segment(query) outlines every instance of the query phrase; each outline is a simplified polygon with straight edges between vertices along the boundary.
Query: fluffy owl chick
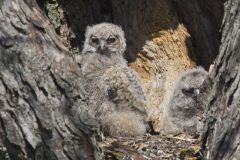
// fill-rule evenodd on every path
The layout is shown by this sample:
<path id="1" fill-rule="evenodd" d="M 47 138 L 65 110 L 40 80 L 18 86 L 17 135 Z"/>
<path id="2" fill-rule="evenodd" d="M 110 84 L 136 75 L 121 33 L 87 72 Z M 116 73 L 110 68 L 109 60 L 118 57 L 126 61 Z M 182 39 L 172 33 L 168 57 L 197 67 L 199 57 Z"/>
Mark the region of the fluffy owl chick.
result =
<path id="1" fill-rule="evenodd" d="M 165 109 L 163 115 L 163 127 L 165 132 L 174 134 L 185 133 L 193 136 L 199 134 L 202 129 L 202 121 L 201 121 L 203 114 L 204 109 L 211 82 L 207 72 L 202 68 L 200 67 L 195 69 L 190 70 L 181 75 L 179 79 L 176 83 L 173 93 L 168 105 Z"/>
<path id="2" fill-rule="evenodd" d="M 87 28 L 83 50 L 81 63 L 82 73 L 87 82 L 87 88 L 93 92 L 90 94 L 89 99 L 93 101 L 91 104 L 95 104 L 93 108 L 96 110 L 96 115 L 102 125 L 102 128 L 108 128 L 110 135 L 115 128 L 119 125 L 117 132 L 120 135 L 126 135 L 127 131 L 125 130 L 132 124 L 126 124 L 123 118 L 132 118 L 132 120 L 127 123 L 132 123 L 133 126 L 140 128 L 138 129 L 131 130 L 131 135 L 134 135 L 134 130 L 136 135 L 139 135 L 139 129 L 141 131 L 147 116 L 146 109 L 147 101 L 142 89 L 138 76 L 132 69 L 128 67 L 123 55 L 126 47 L 126 44 L 123 30 L 119 26 L 108 23 L 101 23 Z M 123 116 L 121 119 L 110 116 L 119 114 L 124 115 L 123 112 L 130 112 L 134 113 L 136 117 L 140 116 L 142 118 L 133 118 L 133 116 Z M 106 121 L 109 117 L 113 117 L 111 121 Z M 118 122 L 113 123 L 114 119 Z M 100 103 L 94 103 L 96 102 L 102 102 Z"/>

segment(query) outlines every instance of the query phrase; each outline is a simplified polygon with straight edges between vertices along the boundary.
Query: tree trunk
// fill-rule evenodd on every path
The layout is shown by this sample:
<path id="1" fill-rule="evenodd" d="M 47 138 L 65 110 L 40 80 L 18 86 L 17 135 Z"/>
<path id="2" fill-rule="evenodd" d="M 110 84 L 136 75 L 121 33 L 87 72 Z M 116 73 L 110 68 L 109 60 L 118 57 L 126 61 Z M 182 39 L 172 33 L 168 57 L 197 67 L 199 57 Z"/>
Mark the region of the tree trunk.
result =
<path id="1" fill-rule="evenodd" d="M 80 52 L 86 26 L 104 21 L 112 22 L 121 25 L 125 31 L 128 45 L 126 57 L 129 61 L 129 66 L 136 70 L 141 77 L 144 89 L 150 101 L 150 106 L 158 110 L 165 106 L 171 92 L 173 83 L 181 72 L 196 65 L 202 65 L 207 69 L 218 53 L 220 42 L 220 26 L 222 18 L 224 0 L 197 1 L 141 0 L 136 1 L 126 0 L 42 0 L 0 0 L 0 144 L 0 159 L 35 159 L 39 160 L 48 159 L 103 159 L 102 151 L 98 144 L 100 133 L 98 124 L 88 110 L 88 99 L 85 95 L 87 91 L 82 88 L 85 82 L 82 78 L 77 58 L 71 54 Z M 238 150 L 236 141 L 238 134 L 238 114 L 237 106 L 239 106 L 239 54 L 239 14 L 238 10 L 239 4 L 238 0 L 229 0 L 226 6 L 221 50 L 212 76 L 215 80 L 209 107 L 208 117 L 209 127 L 206 134 L 203 148 L 209 159 L 213 158 L 217 159 L 222 157 L 233 156 Z M 232 147 L 225 155 L 221 151 L 225 148 Z M 221 115 L 219 119 L 210 119 L 216 116 Z M 226 127 L 219 128 L 223 122 Z M 229 114 L 234 114 L 234 116 L 225 117 Z M 224 106 L 228 106 L 228 110 L 224 110 Z M 230 138 L 234 138 L 226 143 Z M 237 119 L 229 119 L 233 117 Z"/>
<path id="2" fill-rule="evenodd" d="M 206 117 L 206 130 L 205 135 L 203 138 L 203 148 L 204 154 L 206 159 L 213 160 L 217 160 L 240 159 L 240 97 L 240 30 L 240 14 L 239 10 L 240 6 L 240 0 L 228 0 L 225 6 L 225 12 L 223 22 L 222 36 L 222 40 L 219 54 L 215 62 L 214 70 L 211 75 L 214 81 L 213 87 L 208 104 L 208 109 Z"/>
<path id="3" fill-rule="evenodd" d="M 78 65 L 63 46 L 49 22 L 47 18 L 43 16 L 42 12 L 38 7 L 36 1 L 14 0 L 0 0 L 0 11 L 0 83 L 0 159 L 10 159 L 14 160 L 21 159 L 34 159 L 38 160 L 55 159 L 61 160 L 92 159 L 101 159 L 101 151 L 96 140 L 99 133 L 97 124 L 88 112 L 86 105 L 87 101 L 82 88 L 82 80 Z"/>

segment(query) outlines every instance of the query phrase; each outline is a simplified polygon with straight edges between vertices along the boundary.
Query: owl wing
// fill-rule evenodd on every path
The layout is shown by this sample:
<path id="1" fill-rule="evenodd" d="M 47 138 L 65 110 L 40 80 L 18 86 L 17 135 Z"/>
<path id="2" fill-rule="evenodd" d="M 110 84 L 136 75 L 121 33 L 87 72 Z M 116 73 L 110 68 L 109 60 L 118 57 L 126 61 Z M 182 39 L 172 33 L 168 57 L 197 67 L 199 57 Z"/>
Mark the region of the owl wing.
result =
<path id="1" fill-rule="evenodd" d="M 100 84 L 105 85 L 105 86 L 104 92 L 108 93 L 109 99 L 114 102 L 120 104 L 123 108 L 126 107 L 130 107 L 135 110 L 137 110 L 142 113 L 146 114 L 146 108 L 147 100 L 142 89 L 139 79 L 136 73 L 128 67 L 127 67 L 116 66 L 108 68 L 103 76 L 103 82 Z"/>
<path id="2" fill-rule="evenodd" d="M 143 88 L 142 88 L 140 80 L 136 72 L 133 70 L 127 67 L 126 67 L 122 68 L 122 69 L 128 79 L 129 83 L 131 84 L 131 88 L 136 92 L 136 96 L 138 96 L 141 100 L 146 101 L 147 101 L 145 94 L 143 91 Z"/>

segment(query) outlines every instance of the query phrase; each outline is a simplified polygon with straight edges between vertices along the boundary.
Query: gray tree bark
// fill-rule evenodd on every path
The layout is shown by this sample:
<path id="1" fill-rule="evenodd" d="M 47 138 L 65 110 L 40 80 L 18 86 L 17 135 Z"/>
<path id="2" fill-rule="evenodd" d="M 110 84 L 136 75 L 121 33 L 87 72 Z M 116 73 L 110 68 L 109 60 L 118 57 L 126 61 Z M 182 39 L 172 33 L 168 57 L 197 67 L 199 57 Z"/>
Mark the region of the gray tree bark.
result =
<path id="1" fill-rule="evenodd" d="M 165 73 L 167 64 L 178 64 L 177 68 L 185 65 L 182 70 L 191 66 L 189 58 L 197 57 L 197 64 L 202 64 L 207 68 L 212 62 L 218 51 L 220 43 L 219 29 L 222 17 L 223 0 L 219 1 L 214 0 L 206 4 L 202 3 L 208 1 L 187 1 L 183 0 L 177 1 L 155 0 L 150 1 L 142 0 L 136 2 L 121 0 L 72 0 L 68 2 L 58 0 L 64 11 L 57 7 L 58 12 L 44 7 L 40 0 L 38 5 L 35 1 L 23 0 L 0 0 L 0 159 L 34 159 L 38 160 L 49 159 L 103 159 L 102 151 L 98 144 L 100 132 L 98 124 L 88 111 L 88 100 L 85 96 L 87 91 L 83 90 L 84 79 L 82 79 L 79 65 L 62 43 L 63 40 L 68 48 L 80 47 L 78 43 L 83 39 L 83 33 L 87 24 L 92 24 L 103 21 L 110 21 L 122 25 L 126 32 L 129 46 L 127 55 L 130 60 L 135 60 L 146 41 L 150 42 L 141 55 L 142 60 L 136 63 L 143 68 L 145 72 L 154 72 L 145 77 Z M 239 13 L 240 4 L 239 0 L 227 0 L 223 25 L 222 43 L 212 76 L 214 83 L 208 107 L 206 129 L 203 144 L 204 156 L 209 159 L 239 159 L 240 148 L 239 143 L 239 125 L 239 108 L 240 104 L 239 99 L 240 64 Z M 49 18 L 59 13 L 61 17 L 56 19 L 55 28 L 61 36 L 62 40 L 55 33 L 54 28 L 42 11 L 47 9 Z M 190 41 L 187 31 L 181 24 L 183 20 L 191 34 Z M 74 35 L 69 34 L 69 25 Z M 43 10 L 38 9 L 39 3 Z M 174 70 L 172 65 L 169 70 Z M 178 12 L 176 17 L 175 8 Z M 54 7 L 55 4 L 47 7 Z M 194 56 L 189 56 L 195 52 Z M 156 43 L 153 47 L 152 42 Z"/>
<path id="2" fill-rule="evenodd" d="M 87 107 L 87 101 L 82 88 L 82 81 L 80 71 L 80 67 L 63 46 L 49 22 L 40 9 L 35 1 L 21 0 L 0 0 L 0 159 L 22 160 L 27 159 L 45 160 L 50 159 L 66 160 L 87 159 L 101 159 L 102 155 L 96 139 L 99 134 L 97 124 L 88 112 Z"/>
<path id="3" fill-rule="evenodd" d="M 203 144 L 202 149 L 203 149 L 205 158 L 211 160 L 234 160 L 240 159 L 240 91 L 240 14 L 239 10 L 240 6 L 240 0 L 228 0 L 225 6 L 225 11 L 224 18 L 222 23 L 223 27 L 222 32 L 222 38 L 220 50 L 219 54 L 215 62 L 214 70 L 211 75 L 214 82 L 208 104 L 208 110 L 206 116 L 206 130 L 205 135 L 203 138 Z"/>

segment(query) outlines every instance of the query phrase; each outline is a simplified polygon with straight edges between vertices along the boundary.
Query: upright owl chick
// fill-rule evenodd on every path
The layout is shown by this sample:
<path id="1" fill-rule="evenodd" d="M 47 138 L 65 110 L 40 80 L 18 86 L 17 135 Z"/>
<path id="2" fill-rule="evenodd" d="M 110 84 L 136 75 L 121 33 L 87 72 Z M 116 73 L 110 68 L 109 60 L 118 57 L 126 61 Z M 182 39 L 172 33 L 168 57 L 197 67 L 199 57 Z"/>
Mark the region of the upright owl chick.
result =
<path id="1" fill-rule="evenodd" d="M 181 133 L 186 133 L 190 135 L 196 135 L 200 133 L 202 129 L 202 121 L 205 104 L 207 100 L 207 96 L 209 92 L 210 84 L 211 82 L 207 72 L 203 68 L 199 67 L 200 68 L 190 70 L 181 75 L 179 79 L 176 83 L 173 93 L 168 105 L 165 109 L 163 115 L 163 128 L 166 133 L 178 134 Z"/>
<path id="2" fill-rule="evenodd" d="M 145 130 L 141 128 L 145 125 L 146 116 L 147 118 L 146 108 L 147 102 L 141 86 L 140 81 L 136 73 L 128 67 L 123 55 L 126 48 L 126 44 L 123 30 L 119 26 L 108 23 L 101 23 L 87 28 L 85 40 L 82 55 L 82 59 L 81 63 L 82 73 L 87 82 L 86 85 L 87 90 L 92 90 L 89 97 L 92 102 L 94 110 L 96 110 L 96 115 L 103 127 L 108 128 L 108 133 L 116 135 L 116 134 L 109 130 L 115 130 L 118 124 L 119 126 L 117 131 L 118 135 L 126 135 L 126 130 L 127 128 L 131 129 L 131 135 L 139 135 L 139 130 Z M 140 116 L 141 120 L 132 116 L 115 116 L 119 114 L 124 115 L 124 111 L 126 113 L 130 112 L 134 113 L 136 117 Z M 128 124 L 122 119 L 125 117 L 134 121 L 127 122 L 133 124 Z M 133 129 L 128 127 L 132 125 L 140 129 Z M 116 124 L 112 122 L 116 120 Z"/>

